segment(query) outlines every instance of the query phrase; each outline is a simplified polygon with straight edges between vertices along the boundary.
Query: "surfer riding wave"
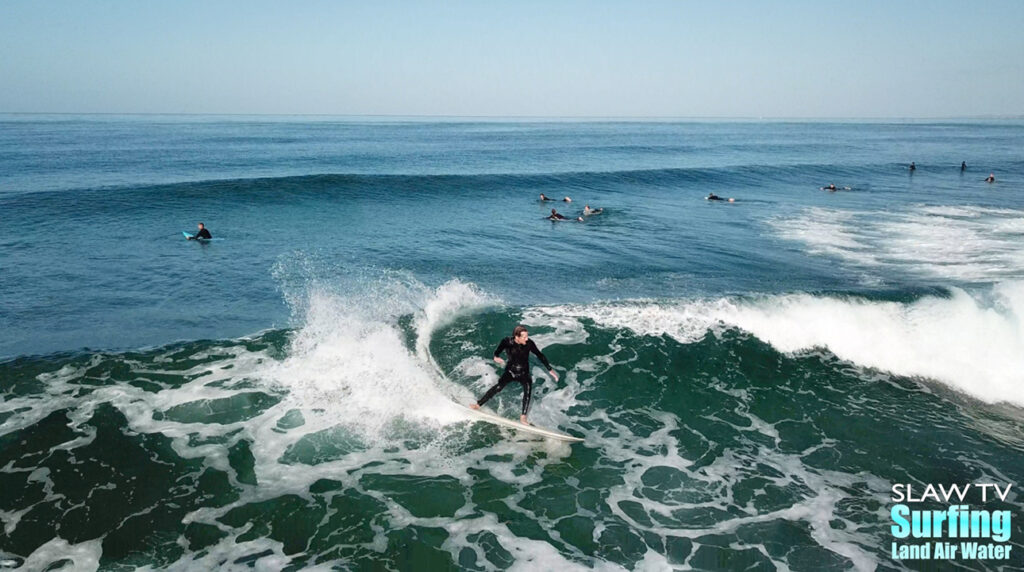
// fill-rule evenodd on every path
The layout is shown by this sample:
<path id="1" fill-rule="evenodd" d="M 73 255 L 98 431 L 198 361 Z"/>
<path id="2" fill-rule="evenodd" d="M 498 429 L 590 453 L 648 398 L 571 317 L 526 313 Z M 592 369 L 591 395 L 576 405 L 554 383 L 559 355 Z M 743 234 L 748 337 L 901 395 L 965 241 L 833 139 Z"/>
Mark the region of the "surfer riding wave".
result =
<path id="1" fill-rule="evenodd" d="M 489 389 L 476 403 L 469 405 L 473 409 L 478 409 L 513 381 L 520 383 L 523 388 L 522 410 L 520 420 L 524 424 L 528 424 L 527 417 L 530 404 L 532 388 L 532 377 L 529 371 L 529 357 L 531 353 L 537 356 L 547 369 L 549 374 L 557 382 L 558 376 L 547 359 L 532 340 L 529 340 L 528 331 L 525 326 L 518 325 L 514 328 L 512 337 L 507 337 L 501 340 L 493 355 L 494 361 L 500 365 L 505 365 L 505 370 L 496 384 Z M 508 358 L 507 362 L 499 356 L 502 352 L 506 352 Z"/>

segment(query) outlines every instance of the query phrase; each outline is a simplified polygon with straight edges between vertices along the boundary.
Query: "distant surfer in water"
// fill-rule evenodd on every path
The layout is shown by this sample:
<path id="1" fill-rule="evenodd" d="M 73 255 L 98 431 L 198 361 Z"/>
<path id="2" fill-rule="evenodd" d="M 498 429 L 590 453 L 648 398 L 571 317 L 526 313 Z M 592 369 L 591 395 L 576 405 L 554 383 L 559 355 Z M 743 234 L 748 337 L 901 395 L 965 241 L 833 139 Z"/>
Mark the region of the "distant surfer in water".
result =
<path id="1" fill-rule="evenodd" d="M 963 161 L 960 168 L 961 172 L 962 172 L 966 171 L 967 167 L 966 163 L 967 162 Z"/>
<path id="2" fill-rule="evenodd" d="M 203 222 L 198 222 L 198 230 L 195 235 L 188 237 L 188 240 L 201 239 L 212 239 L 212 236 L 208 229 L 206 229 Z"/>
<path id="3" fill-rule="evenodd" d="M 540 194 L 540 199 L 538 199 L 542 202 L 552 201 L 557 200 L 549 197 L 548 197 L 543 193 Z M 567 196 L 562 199 L 563 202 L 572 202 L 572 199 Z"/>
<path id="4" fill-rule="evenodd" d="M 553 221 L 560 221 L 571 220 L 559 213 L 558 213 L 555 208 L 551 209 L 551 214 L 547 218 Z M 583 217 L 577 217 L 576 221 L 583 222 Z"/>
<path id="5" fill-rule="evenodd" d="M 470 409 L 478 409 L 513 381 L 520 383 L 523 387 L 522 410 L 520 420 L 522 424 L 528 424 L 527 417 L 530 404 L 532 388 L 532 379 L 529 368 L 529 353 L 535 354 L 547 369 L 549 374 L 557 382 L 559 378 L 549 362 L 533 341 L 529 339 L 527 327 L 518 325 L 514 328 L 512 336 L 502 339 L 493 355 L 494 362 L 506 367 L 497 384 L 492 387 L 475 403 L 470 405 Z M 506 352 L 508 358 L 507 362 L 499 356 L 502 352 Z"/>
<path id="6" fill-rule="evenodd" d="M 603 208 L 592 209 L 588 203 L 583 210 L 583 215 L 586 216 L 600 214 L 603 212 Z"/>
<path id="7" fill-rule="evenodd" d="M 713 193 L 709 193 L 705 200 L 714 201 L 720 201 L 735 202 L 734 198 L 725 199 Z"/>
<path id="8" fill-rule="evenodd" d="M 995 182 L 995 178 L 993 173 L 989 173 L 991 174 L 985 179 L 985 182 L 991 183 Z"/>
<path id="9" fill-rule="evenodd" d="M 835 192 L 841 189 L 844 190 L 851 190 L 851 187 L 845 186 L 847 187 L 837 187 L 833 182 L 828 185 L 820 188 L 820 190 L 827 190 L 831 192 Z"/>
<path id="10" fill-rule="evenodd" d="M 916 166 L 915 162 L 911 162 L 911 163 L 909 166 L 909 171 L 913 172 L 914 171 L 916 170 Z"/>

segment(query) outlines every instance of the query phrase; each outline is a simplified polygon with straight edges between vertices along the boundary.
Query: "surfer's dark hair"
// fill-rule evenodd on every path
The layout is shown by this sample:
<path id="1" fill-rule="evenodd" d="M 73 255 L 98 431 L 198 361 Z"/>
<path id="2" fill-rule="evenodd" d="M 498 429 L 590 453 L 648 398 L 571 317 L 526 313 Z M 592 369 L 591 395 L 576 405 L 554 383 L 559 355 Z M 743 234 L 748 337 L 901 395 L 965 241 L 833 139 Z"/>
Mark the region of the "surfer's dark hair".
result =
<path id="1" fill-rule="evenodd" d="M 518 325 L 514 328 L 513 333 L 513 338 L 517 338 L 521 333 L 528 332 L 528 329 L 524 326 L 522 325 Z"/>

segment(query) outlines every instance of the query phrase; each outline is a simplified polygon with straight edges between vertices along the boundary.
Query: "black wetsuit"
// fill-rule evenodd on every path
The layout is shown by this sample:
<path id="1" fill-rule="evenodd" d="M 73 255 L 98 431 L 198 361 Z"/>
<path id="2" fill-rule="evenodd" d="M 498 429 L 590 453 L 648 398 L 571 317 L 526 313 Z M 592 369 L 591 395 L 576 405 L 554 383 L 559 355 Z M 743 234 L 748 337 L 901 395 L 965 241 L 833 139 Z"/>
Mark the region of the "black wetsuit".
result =
<path id="1" fill-rule="evenodd" d="M 518 382 L 523 386 L 522 415 L 527 415 L 530 403 L 532 387 L 532 377 L 529 370 L 529 353 L 535 354 L 549 371 L 553 368 L 532 340 L 528 340 L 525 344 L 518 344 L 510 337 L 505 337 L 494 352 L 494 357 L 500 357 L 501 352 L 507 352 L 507 358 L 505 370 L 495 386 L 491 387 L 478 401 L 478 405 L 483 405 L 512 381 Z"/>
<path id="2" fill-rule="evenodd" d="M 559 213 L 555 213 L 546 218 L 548 218 L 551 220 L 567 220 L 567 218 Z"/>
<path id="3" fill-rule="evenodd" d="M 209 231 L 205 227 L 199 230 L 193 238 L 200 239 L 211 239 L 212 237 Z"/>

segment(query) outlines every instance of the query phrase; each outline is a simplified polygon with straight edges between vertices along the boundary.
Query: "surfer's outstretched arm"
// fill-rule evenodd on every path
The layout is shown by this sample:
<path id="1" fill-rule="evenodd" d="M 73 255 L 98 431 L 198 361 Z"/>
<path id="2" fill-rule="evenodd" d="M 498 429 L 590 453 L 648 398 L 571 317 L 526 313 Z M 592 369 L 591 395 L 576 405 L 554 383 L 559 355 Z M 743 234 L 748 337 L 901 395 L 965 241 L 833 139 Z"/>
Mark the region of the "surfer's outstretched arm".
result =
<path id="1" fill-rule="evenodd" d="M 537 356 L 539 359 L 548 370 L 552 370 L 552 367 L 548 360 L 533 341 L 529 339 L 528 343 L 530 352 Z"/>
<path id="2" fill-rule="evenodd" d="M 558 381 L 558 376 L 551 365 L 548 360 L 532 340 L 528 341 L 530 351 L 541 361 L 555 381 Z"/>

